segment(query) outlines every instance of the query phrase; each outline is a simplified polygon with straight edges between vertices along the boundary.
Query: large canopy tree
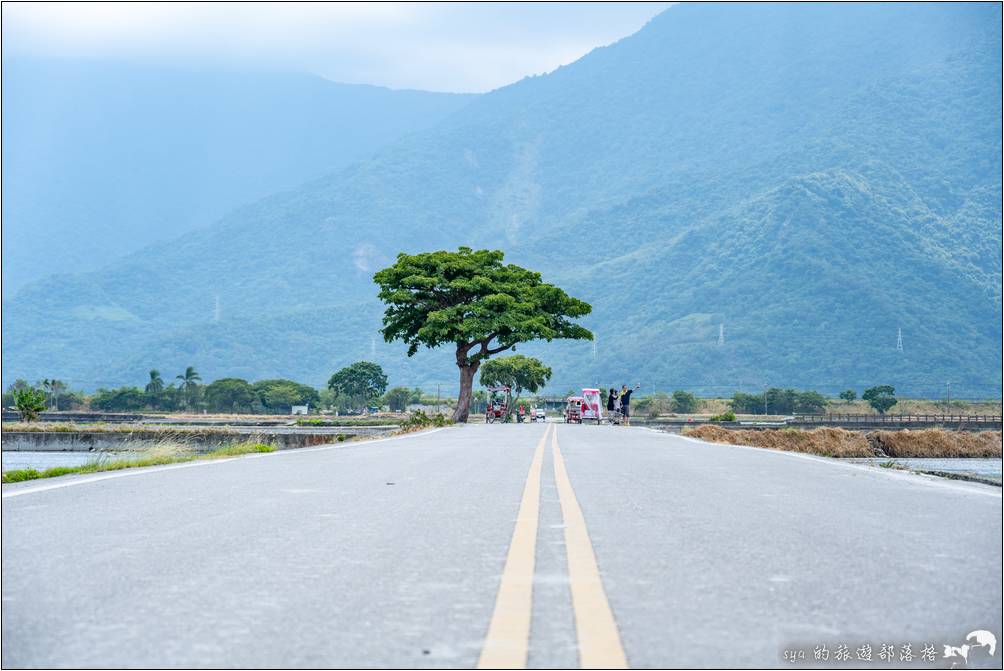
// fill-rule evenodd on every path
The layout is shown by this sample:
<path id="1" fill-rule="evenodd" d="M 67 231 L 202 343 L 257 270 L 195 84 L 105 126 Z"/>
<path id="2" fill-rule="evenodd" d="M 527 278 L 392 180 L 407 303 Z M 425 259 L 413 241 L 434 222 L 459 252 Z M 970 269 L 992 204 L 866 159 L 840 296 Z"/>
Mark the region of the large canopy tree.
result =
<path id="1" fill-rule="evenodd" d="M 258 397 L 253 387 L 246 380 L 238 378 L 222 378 L 211 383 L 204 388 L 203 397 L 210 410 L 221 412 L 251 412 L 254 403 Z"/>
<path id="2" fill-rule="evenodd" d="M 511 389 L 512 397 L 518 399 L 523 390 L 535 393 L 547 383 L 552 373 L 551 369 L 543 364 L 540 360 L 522 355 L 513 355 L 492 359 L 485 362 L 480 369 L 480 381 L 483 386 L 507 386 Z M 511 413 L 513 403 L 509 402 L 508 406 Z"/>
<path id="3" fill-rule="evenodd" d="M 375 363 L 363 361 L 359 361 L 341 369 L 331 376 L 328 383 L 328 388 L 340 395 L 346 397 L 358 408 L 370 403 L 383 394 L 387 387 L 388 380 L 381 366 Z"/>
<path id="4" fill-rule="evenodd" d="M 446 344 L 455 345 L 455 360 L 460 372 L 460 393 L 452 421 L 467 422 L 474 377 L 483 361 L 522 342 L 543 339 L 592 339 L 592 332 L 570 320 L 589 314 L 592 306 L 568 295 L 558 287 L 542 282 L 540 274 L 512 264 L 503 264 L 504 252 L 460 247 L 457 252 L 440 251 L 413 255 L 399 254 L 395 264 L 376 273 L 374 279 L 380 288 L 379 298 L 387 304 L 382 332 L 387 343 L 400 339 L 408 345 L 408 356 L 414 355 L 420 346 L 433 348 Z"/>

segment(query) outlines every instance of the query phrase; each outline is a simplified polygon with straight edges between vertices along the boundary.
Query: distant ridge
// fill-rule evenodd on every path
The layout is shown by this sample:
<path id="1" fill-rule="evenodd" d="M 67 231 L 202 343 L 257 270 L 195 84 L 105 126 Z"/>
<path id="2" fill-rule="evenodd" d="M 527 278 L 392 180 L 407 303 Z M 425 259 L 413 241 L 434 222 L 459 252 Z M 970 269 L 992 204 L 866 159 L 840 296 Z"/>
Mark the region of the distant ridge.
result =
<path id="1" fill-rule="evenodd" d="M 338 171 L 408 133 L 426 129 L 467 104 L 474 96 L 391 90 L 382 87 L 342 84 L 304 74 L 198 70 L 98 61 L 34 60 L 3 58 L 3 146 L 4 296 L 26 282 L 49 274 L 97 269 L 119 255 L 209 224 L 237 206 L 322 175 Z"/>

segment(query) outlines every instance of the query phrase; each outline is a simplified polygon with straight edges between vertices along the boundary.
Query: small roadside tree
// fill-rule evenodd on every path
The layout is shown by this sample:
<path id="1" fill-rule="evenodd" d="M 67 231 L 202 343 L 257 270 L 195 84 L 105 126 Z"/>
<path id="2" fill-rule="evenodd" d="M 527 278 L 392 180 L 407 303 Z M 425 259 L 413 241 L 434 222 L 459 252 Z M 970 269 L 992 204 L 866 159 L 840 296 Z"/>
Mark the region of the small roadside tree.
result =
<path id="1" fill-rule="evenodd" d="M 889 385 L 879 385 L 865 390 L 862 395 L 862 399 L 868 402 L 879 414 L 883 414 L 898 402 L 894 395 L 894 387 Z"/>
<path id="2" fill-rule="evenodd" d="M 561 288 L 542 282 L 540 274 L 512 264 L 503 265 L 504 252 L 460 247 L 457 252 L 440 251 L 413 255 L 399 254 L 395 264 L 376 273 L 373 280 L 380 286 L 379 297 L 387 306 L 383 320 L 382 334 L 387 342 L 401 340 L 408 345 L 408 356 L 414 355 L 420 346 L 434 348 L 449 344 L 454 346 L 455 361 L 460 373 L 460 388 L 457 405 L 452 417 L 454 422 L 466 422 L 469 415 L 474 377 L 482 363 L 494 355 L 511 349 L 518 343 L 541 339 L 592 339 L 591 332 L 569 320 L 587 315 L 592 310 L 589 304 L 569 296 Z"/>
<path id="3" fill-rule="evenodd" d="M 853 402 L 857 397 L 855 390 L 849 389 L 839 393 L 838 397 L 848 403 Z"/>
<path id="4" fill-rule="evenodd" d="M 340 395 L 348 398 L 359 408 L 363 407 L 378 398 L 383 394 L 387 387 L 388 380 L 381 367 L 377 364 L 371 362 L 361 361 L 352 364 L 339 370 L 330 377 L 327 387 Z"/>
<path id="5" fill-rule="evenodd" d="M 46 394 L 41 390 L 30 387 L 14 389 L 12 393 L 15 407 L 20 414 L 22 421 L 29 422 L 36 420 L 39 414 L 46 409 Z"/>
<path id="6" fill-rule="evenodd" d="M 480 368 L 480 383 L 485 386 L 508 386 L 511 390 L 512 398 L 518 399 L 524 390 L 535 394 L 550 378 L 552 373 L 551 369 L 535 358 L 518 355 L 512 355 L 488 360 Z M 513 404 L 511 398 L 507 404 L 511 413 Z"/>

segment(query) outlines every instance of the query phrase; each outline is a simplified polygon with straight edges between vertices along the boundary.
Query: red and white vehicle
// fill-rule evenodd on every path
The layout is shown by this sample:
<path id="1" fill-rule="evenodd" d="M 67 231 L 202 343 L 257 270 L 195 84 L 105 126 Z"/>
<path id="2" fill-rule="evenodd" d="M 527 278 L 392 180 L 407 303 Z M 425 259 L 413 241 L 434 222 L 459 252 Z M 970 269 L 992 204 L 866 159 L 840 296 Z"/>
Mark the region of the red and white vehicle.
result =
<path id="1" fill-rule="evenodd" d="M 488 395 L 485 421 L 490 424 L 495 422 L 506 423 L 509 419 L 510 388 L 507 386 L 500 386 L 496 387 L 487 387 Z"/>
<path id="2" fill-rule="evenodd" d="M 599 389 L 591 388 L 584 388 L 582 391 L 582 410 L 581 417 L 582 421 L 594 421 L 597 425 L 602 422 L 603 418 L 602 414 L 603 408 Z"/>
<path id="3" fill-rule="evenodd" d="M 579 396 L 570 396 L 566 400 L 564 419 L 566 423 L 582 423 L 582 418 L 583 398 Z"/>

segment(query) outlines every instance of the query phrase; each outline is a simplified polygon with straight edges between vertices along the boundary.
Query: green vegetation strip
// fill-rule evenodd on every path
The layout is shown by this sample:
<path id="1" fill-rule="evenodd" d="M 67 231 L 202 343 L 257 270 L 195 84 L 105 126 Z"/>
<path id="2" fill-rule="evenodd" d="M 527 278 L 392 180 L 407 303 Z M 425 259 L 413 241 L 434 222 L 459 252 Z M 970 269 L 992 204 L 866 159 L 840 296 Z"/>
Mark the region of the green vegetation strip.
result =
<path id="1" fill-rule="evenodd" d="M 80 466 L 70 467 L 54 467 L 40 471 L 35 469 L 18 469 L 3 473 L 2 482 L 9 483 L 74 474 L 83 474 L 132 468 L 180 463 L 201 460 L 225 458 L 248 454 L 273 452 L 277 449 L 274 445 L 251 442 L 244 442 L 223 446 L 205 454 L 185 453 L 163 453 L 137 457 L 116 459 L 105 461 L 94 461 Z"/>

